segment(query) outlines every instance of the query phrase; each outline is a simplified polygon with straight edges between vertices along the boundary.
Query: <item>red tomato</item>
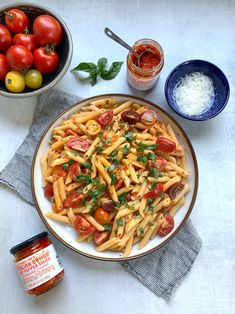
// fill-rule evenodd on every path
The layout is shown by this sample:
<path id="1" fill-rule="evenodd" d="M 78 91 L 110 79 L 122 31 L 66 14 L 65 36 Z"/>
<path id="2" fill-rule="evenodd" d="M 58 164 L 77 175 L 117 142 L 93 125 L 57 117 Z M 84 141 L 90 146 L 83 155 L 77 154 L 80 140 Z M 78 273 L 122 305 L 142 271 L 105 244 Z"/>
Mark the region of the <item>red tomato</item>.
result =
<path id="1" fill-rule="evenodd" d="M 22 45 L 26 47 L 29 51 L 33 52 L 38 46 L 37 39 L 36 41 L 36 36 L 33 34 L 26 34 L 20 33 L 22 34 L 16 34 L 13 38 L 13 45 Z"/>
<path id="2" fill-rule="evenodd" d="M 165 215 L 163 219 L 163 221 L 158 231 L 158 234 L 163 237 L 164 236 L 165 236 L 169 233 L 171 232 L 174 227 L 174 219 L 173 217 L 169 215 Z"/>
<path id="3" fill-rule="evenodd" d="M 80 205 L 81 201 L 84 199 L 84 195 L 83 194 L 79 194 L 79 193 L 75 191 L 73 192 L 65 199 L 64 203 L 64 207 L 67 208 L 71 207 L 74 208 Z"/>
<path id="4" fill-rule="evenodd" d="M 173 185 L 167 192 L 171 199 L 172 200 L 174 200 L 179 193 L 184 189 L 184 184 L 182 183 L 177 183 Z"/>
<path id="5" fill-rule="evenodd" d="M 164 158 L 160 157 L 156 157 L 156 161 L 152 160 L 149 160 L 149 166 L 150 170 L 152 168 L 156 168 L 158 172 L 164 171 L 163 170 L 166 168 L 167 162 Z"/>
<path id="6" fill-rule="evenodd" d="M 69 168 L 69 173 L 73 179 L 74 180 L 76 181 L 76 177 L 80 172 L 81 171 L 78 163 L 74 163 L 70 165 Z"/>
<path id="7" fill-rule="evenodd" d="M 87 235 L 93 233 L 96 229 L 81 215 L 77 215 L 74 223 L 74 227 L 77 232 L 81 235 Z"/>
<path id="8" fill-rule="evenodd" d="M 131 125 L 133 125 L 137 123 L 140 119 L 140 114 L 137 112 L 132 110 L 129 110 L 122 112 L 121 117 L 123 121 L 127 122 Z"/>
<path id="9" fill-rule="evenodd" d="M 70 129 L 67 129 L 65 132 L 65 137 L 70 136 L 78 137 L 78 134 L 74 131 Z"/>
<path id="10" fill-rule="evenodd" d="M 159 136 L 157 139 L 156 143 L 158 144 L 157 150 L 165 153 L 171 153 L 175 152 L 176 148 L 176 143 L 169 139 L 162 136 Z"/>
<path id="11" fill-rule="evenodd" d="M 89 147 L 89 143 L 85 140 L 81 138 L 77 137 L 78 138 L 72 138 L 67 142 L 67 146 L 79 151 L 85 152 L 87 151 Z"/>
<path id="12" fill-rule="evenodd" d="M 37 70 L 43 74 L 49 74 L 53 72 L 58 68 L 59 62 L 59 58 L 57 53 L 53 50 L 52 50 L 45 48 L 37 48 L 33 53 L 34 61 L 34 65 Z"/>
<path id="13" fill-rule="evenodd" d="M 30 68 L 33 63 L 33 56 L 32 54 L 25 46 L 21 45 L 12 45 L 8 50 L 6 54 L 7 61 L 12 68 L 19 71 L 21 70 Z"/>
<path id="14" fill-rule="evenodd" d="M 0 52 L 5 53 L 11 45 L 12 41 L 12 39 L 11 35 L 9 31 L 4 25 L 0 24 Z"/>
<path id="15" fill-rule="evenodd" d="M 148 192 L 144 194 L 145 199 L 146 198 L 150 198 L 155 199 L 160 196 L 163 191 L 163 185 L 160 183 L 158 183 L 156 187 Z"/>
<path id="16" fill-rule="evenodd" d="M 58 178 L 59 180 L 59 177 L 66 177 L 67 175 L 67 173 L 64 169 L 63 171 L 62 165 L 57 166 L 54 170 L 53 175 L 53 177 L 55 182 Z"/>
<path id="17" fill-rule="evenodd" d="M 46 198 L 50 198 L 53 197 L 54 193 L 53 192 L 53 185 L 50 183 L 49 183 L 45 186 L 44 191 L 44 195 Z"/>
<path id="18" fill-rule="evenodd" d="M 7 62 L 5 55 L 1 54 L 0 55 L 0 81 L 4 80 L 6 75 L 10 70 L 10 68 Z"/>
<path id="19" fill-rule="evenodd" d="M 101 207 L 97 209 L 96 209 L 94 213 L 94 217 L 97 222 L 103 225 L 104 224 L 108 223 L 109 217 L 109 213 L 106 211 Z"/>
<path id="20" fill-rule="evenodd" d="M 155 123 L 157 119 L 157 115 L 155 111 L 150 109 L 146 111 L 141 115 L 140 122 L 141 122 L 146 125 L 150 126 L 154 124 Z"/>
<path id="21" fill-rule="evenodd" d="M 33 32 L 36 36 L 37 40 L 38 41 L 40 45 L 44 46 L 48 44 L 53 44 L 58 45 L 60 42 L 62 38 L 62 28 L 60 24 L 54 17 L 47 15 L 40 15 L 34 20 L 33 25 Z"/>
<path id="22" fill-rule="evenodd" d="M 107 199 L 106 201 L 105 199 L 102 203 L 102 207 L 105 208 L 103 209 L 109 212 L 114 211 L 115 209 L 115 204 L 112 199 Z"/>
<path id="23" fill-rule="evenodd" d="M 94 236 L 94 241 L 97 245 L 101 245 L 103 243 L 108 239 L 109 233 L 104 231 L 100 232 L 101 231 L 95 231 Z"/>
<path id="24" fill-rule="evenodd" d="M 105 112 L 98 117 L 97 120 L 101 125 L 105 126 L 110 125 L 113 119 L 113 110 L 109 110 Z"/>
<path id="25" fill-rule="evenodd" d="M 26 30 L 25 29 L 29 27 L 29 20 L 26 14 L 21 10 L 13 8 L 13 9 L 8 10 L 5 14 L 5 23 L 8 29 L 13 33 L 22 33 Z"/>

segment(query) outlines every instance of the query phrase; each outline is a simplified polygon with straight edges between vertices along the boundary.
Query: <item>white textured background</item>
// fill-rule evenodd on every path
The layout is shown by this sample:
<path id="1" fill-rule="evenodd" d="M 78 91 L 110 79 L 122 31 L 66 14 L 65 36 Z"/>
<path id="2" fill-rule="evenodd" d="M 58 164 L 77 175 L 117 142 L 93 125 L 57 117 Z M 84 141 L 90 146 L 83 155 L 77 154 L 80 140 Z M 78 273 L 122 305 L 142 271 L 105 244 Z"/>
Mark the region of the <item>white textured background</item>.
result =
<path id="1" fill-rule="evenodd" d="M 148 93 L 137 93 L 127 86 L 125 75 L 125 66 L 115 81 L 99 81 L 95 87 L 81 84 L 74 75 L 68 72 L 56 88 L 85 97 L 103 93 L 116 92 L 139 95 L 155 102 L 173 115 L 187 132 L 194 146 L 198 159 L 200 174 L 200 183 L 198 197 L 191 218 L 203 240 L 203 247 L 191 271 L 168 303 L 157 297 L 118 264 L 93 261 L 73 253 L 53 239 L 66 271 L 64 282 L 43 296 L 36 298 L 26 296 L 14 269 L 13 259 L 9 252 L 10 247 L 45 229 L 35 209 L 9 190 L 1 185 L 0 192 L 0 314 L 75 313 L 83 314 L 124 313 L 146 314 L 165 313 L 196 313 L 235 313 L 235 208 L 234 204 L 235 148 L 235 111 L 234 107 L 235 43 L 235 1 L 215 0 L 146 1 L 130 0 L 85 1 L 39 0 L 35 2 L 47 5 L 58 13 L 65 20 L 71 31 L 74 43 L 74 52 L 71 67 L 83 61 L 95 61 L 100 57 L 107 56 L 110 61 L 125 60 L 127 51 L 103 35 L 103 28 L 107 25 L 131 44 L 140 38 L 147 37 L 155 39 L 162 44 L 165 54 L 165 65 L 157 87 Z M 207 122 L 194 123 L 180 118 L 170 110 L 165 100 L 163 92 L 164 82 L 169 71 L 179 63 L 194 58 L 201 58 L 217 64 L 225 73 L 230 81 L 231 97 L 226 109 L 217 117 Z M 0 169 L 3 169 L 10 160 L 28 132 L 34 109 L 35 99 L 15 100 L 0 97 Z M 0 0 L 0 6 L 11 2 Z"/>

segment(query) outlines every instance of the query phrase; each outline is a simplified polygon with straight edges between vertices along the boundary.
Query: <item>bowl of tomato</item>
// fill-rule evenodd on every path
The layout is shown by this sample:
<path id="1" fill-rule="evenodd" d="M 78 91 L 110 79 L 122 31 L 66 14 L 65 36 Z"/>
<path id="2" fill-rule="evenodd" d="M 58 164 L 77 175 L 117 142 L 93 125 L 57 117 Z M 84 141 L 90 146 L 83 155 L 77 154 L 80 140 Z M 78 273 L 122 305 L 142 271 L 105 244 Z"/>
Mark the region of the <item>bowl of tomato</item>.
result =
<path id="1" fill-rule="evenodd" d="M 28 3 L 14 3 L 0 8 L 0 95 L 18 98 L 22 98 L 37 95 L 46 91 L 60 81 L 68 69 L 71 61 L 73 47 L 71 34 L 67 26 L 61 17 L 56 13 L 45 6 Z"/>

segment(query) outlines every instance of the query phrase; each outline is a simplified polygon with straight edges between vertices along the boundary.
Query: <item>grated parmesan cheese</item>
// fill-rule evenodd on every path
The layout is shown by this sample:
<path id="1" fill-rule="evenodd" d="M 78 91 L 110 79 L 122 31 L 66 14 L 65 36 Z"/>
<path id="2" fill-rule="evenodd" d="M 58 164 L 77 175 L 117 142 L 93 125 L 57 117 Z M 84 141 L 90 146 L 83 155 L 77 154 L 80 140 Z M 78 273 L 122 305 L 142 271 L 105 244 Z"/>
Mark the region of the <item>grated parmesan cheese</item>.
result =
<path id="1" fill-rule="evenodd" d="M 202 73 L 198 72 L 194 72 L 187 75 L 182 78 L 173 91 L 173 96 L 175 100 L 177 105 L 181 112 L 187 115 L 198 115 L 210 109 L 214 101 L 215 95 L 214 87 L 211 78 L 210 78 Z"/>

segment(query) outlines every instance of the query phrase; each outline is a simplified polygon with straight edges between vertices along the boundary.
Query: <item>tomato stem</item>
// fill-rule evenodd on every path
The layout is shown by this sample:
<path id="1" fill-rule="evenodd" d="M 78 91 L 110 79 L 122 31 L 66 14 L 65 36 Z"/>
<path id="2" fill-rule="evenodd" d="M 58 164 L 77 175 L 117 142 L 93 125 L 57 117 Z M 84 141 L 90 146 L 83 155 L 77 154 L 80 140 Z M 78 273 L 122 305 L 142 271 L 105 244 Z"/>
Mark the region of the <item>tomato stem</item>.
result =
<path id="1" fill-rule="evenodd" d="M 4 14 L 7 15 L 8 18 L 12 21 L 14 18 L 13 14 L 6 11 L 4 11 Z"/>

